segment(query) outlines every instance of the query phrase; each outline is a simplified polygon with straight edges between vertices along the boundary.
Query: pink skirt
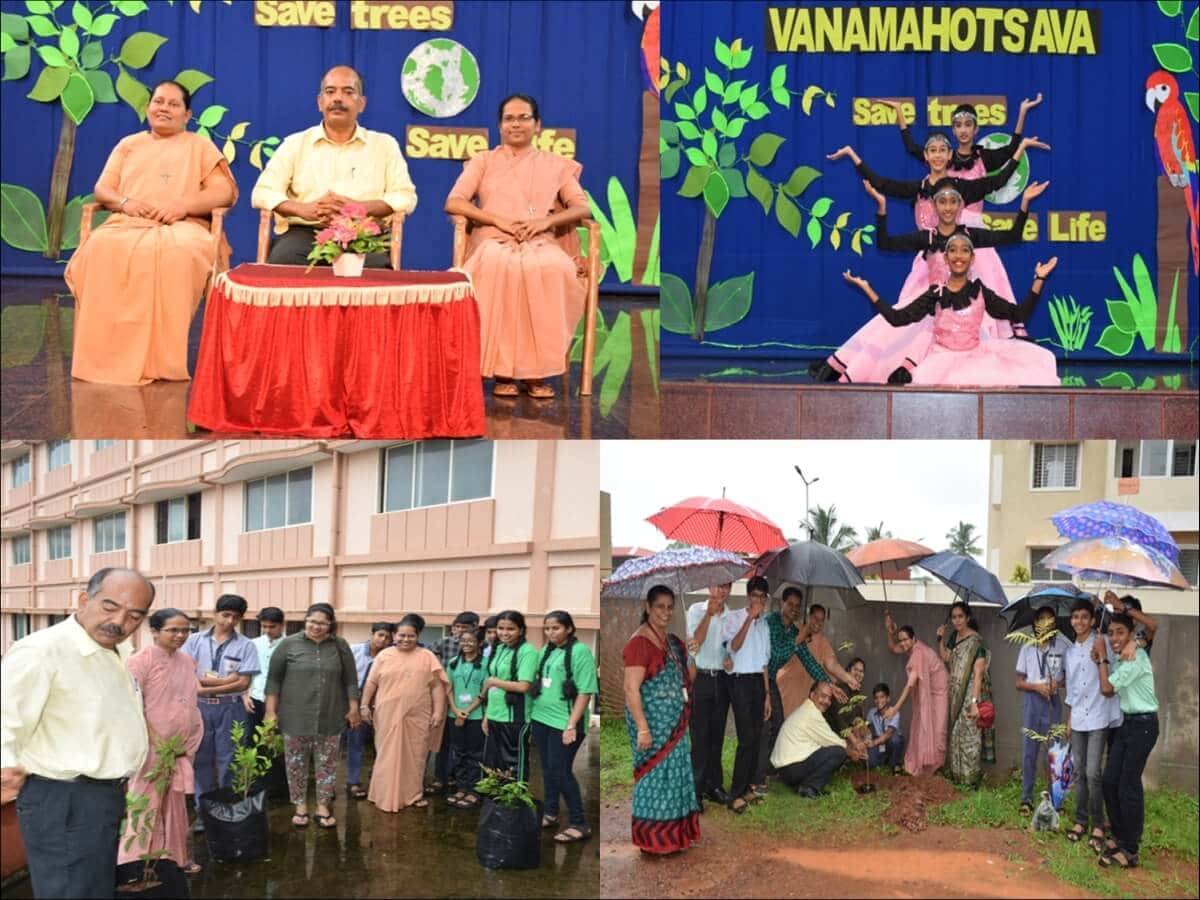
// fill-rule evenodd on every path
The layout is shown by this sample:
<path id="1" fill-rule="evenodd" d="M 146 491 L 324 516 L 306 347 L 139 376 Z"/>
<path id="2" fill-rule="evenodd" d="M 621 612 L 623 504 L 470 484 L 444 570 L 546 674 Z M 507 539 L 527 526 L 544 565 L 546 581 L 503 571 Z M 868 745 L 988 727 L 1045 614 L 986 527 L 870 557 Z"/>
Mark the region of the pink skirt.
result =
<path id="1" fill-rule="evenodd" d="M 1018 339 L 994 339 L 980 342 L 973 350 L 956 351 L 935 343 L 919 366 L 913 372 L 912 384 L 931 386 L 1058 386 L 1060 382 L 1056 369 L 1056 358 L 1052 352 L 1031 342 Z"/>

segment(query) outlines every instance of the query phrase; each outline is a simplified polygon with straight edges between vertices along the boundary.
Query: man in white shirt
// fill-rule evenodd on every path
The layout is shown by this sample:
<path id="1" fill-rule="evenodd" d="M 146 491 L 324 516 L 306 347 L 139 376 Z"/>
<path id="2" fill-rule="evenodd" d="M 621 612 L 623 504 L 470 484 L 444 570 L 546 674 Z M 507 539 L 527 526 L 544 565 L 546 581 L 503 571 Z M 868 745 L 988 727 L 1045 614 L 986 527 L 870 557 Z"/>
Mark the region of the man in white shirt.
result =
<path id="1" fill-rule="evenodd" d="M 1057 629 L 1054 609 L 1043 605 L 1035 614 L 1033 634 L 1040 638 L 1040 644 L 1023 646 L 1018 655 L 1015 669 L 1017 690 L 1024 693 L 1023 708 L 1023 727 L 1042 736 L 1042 741 L 1023 735 L 1022 780 L 1022 797 L 1019 813 L 1026 817 L 1032 813 L 1038 759 L 1043 747 L 1049 748 L 1049 741 L 1045 740 L 1051 729 L 1062 721 L 1062 707 L 1059 692 L 1065 681 L 1064 659 L 1070 645 Z"/>
<path id="2" fill-rule="evenodd" d="M 703 811 L 702 797 L 724 805 L 731 799 L 723 789 L 721 754 L 730 700 L 729 677 L 725 669 L 727 657 L 723 636 L 723 624 L 727 614 L 725 603 L 733 585 L 727 583 L 710 587 L 708 601 L 693 604 L 687 611 L 686 623 L 688 647 L 696 666 L 690 724 L 692 764 L 698 800 Z"/>
<path id="3" fill-rule="evenodd" d="M 814 682 L 810 690 L 809 698 L 799 705 L 786 719 L 778 736 L 770 761 L 781 781 L 794 788 L 800 796 L 815 798 L 825 793 L 824 788 L 832 776 L 847 758 L 859 761 L 866 760 L 866 749 L 852 733 L 849 744 L 832 731 L 824 716 L 833 699 L 831 682 Z"/>
<path id="4" fill-rule="evenodd" d="M 731 697 L 738 743 L 732 777 L 729 808 L 739 815 L 745 811 L 748 803 L 762 798 L 762 794 L 753 790 L 752 780 L 756 772 L 764 722 L 770 718 L 770 700 L 768 690 L 768 664 L 770 656 L 770 633 L 764 615 L 769 590 L 767 580 L 759 575 L 747 581 L 748 604 L 745 608 L 729 611 L 724 620 L 723 633 L 732 661 L 730 676 Z"/>
<path id="5" fill-rule="evenodd" d="M 140 574 L 129 569 L 107 568 L 96 571 L 79 597 L 77 612 L 58 624 L 36 632 L 16 642 L 4 658 L 0 676 L 0 804 L 16 798 L 16 807 L 35 897 L 108 898 L 113 897 L 120 825 L 125 811 L 125 782 L 142 766 L 149 746 L 142 701 L 126 663 L 131 650 L 124 642 L 143 622 L 154 599 L 154 586 Z"/>

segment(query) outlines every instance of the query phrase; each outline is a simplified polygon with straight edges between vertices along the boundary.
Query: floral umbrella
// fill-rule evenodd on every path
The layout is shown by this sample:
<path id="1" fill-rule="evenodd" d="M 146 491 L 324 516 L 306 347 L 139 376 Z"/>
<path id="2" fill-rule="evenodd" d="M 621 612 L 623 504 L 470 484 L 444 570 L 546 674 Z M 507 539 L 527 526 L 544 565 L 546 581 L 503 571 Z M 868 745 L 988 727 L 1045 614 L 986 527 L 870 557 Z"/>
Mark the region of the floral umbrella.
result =
<path id="1" fill-rule="evenodd" d="M 624 599 L 643 600 L 652 586 L 661 585 L 670 587 L 679 598 L 688 592 L 735 581 L 743 576 L 750 568 L 750 564 L 734 553 L 703 547 L 687 547 L 665 550 L 651 556 L 631 559 L 622 564 L 601 586 L 601 599 Z"/>
<path id="2" fill-rule="evenodd" d="M 1111 536 L 1076 541 L 1060 547 L 1043 557 L 1041 564 L 1047 568 L 1068 572 L 1073 576 L 1085 580 L 1125 586 L 1160 586 L 1186 591 L 1188 583 L 1176 565 L 1162 553 L 1157 550 L 1122 537 Z"/>
<path id="3" fill-rule="evenodd" d="M 1112 536 L 1124 538 L 1135 544 L 1154 549 L 1177 566 L 1179 559 L 1179 549 L 1174 539 L 1166 528 L 1158 519 L 1143 512 L 1128 504 L 1103 500 L 1075 506 L 1053 514 L 1050 518 L 1061 536 L 1074 541 L 1091 538 Z"/>
<path id="4" fill-rule="evenodd" d="M 669 538 L 684 541 L 690 544 L 743 553 L 756 556 L 769 550 L 786 547 L 787 541 L 778 525 L 757 511 L 724 498 L 691 497 L 663 509 L 646 519 Z"/>

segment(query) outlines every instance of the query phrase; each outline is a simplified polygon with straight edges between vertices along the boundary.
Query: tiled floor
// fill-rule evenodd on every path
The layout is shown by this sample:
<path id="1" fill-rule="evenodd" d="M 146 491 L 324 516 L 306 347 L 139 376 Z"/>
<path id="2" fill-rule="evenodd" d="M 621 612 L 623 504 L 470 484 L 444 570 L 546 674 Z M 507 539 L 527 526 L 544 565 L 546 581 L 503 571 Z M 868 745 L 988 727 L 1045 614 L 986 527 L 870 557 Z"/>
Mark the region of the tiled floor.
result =
<path id="1" fill-rule="evenodd" d="M 118 387 L 89 384 L 69 378 L 74 303 L 60 279 L 13 278 L 4 280 L 0 298 L 0 367 L 4 371 L 0 391 L 0 425 L 6 438 L 36 439 L 113 437 L 128 438 L 181 438 L 198 434 L 186 418 L 189 383 L 157 383 L 142 387 Z M 657 334 L 649 326 L 655 303 L 624 299 L 602 301 L 601 311 L 606 323 L 603 343 L 598 342 L 592 397 L 579 396 L 580 363 L 571 364 L 569 395 L 565 396 L 561 380 L 554 384 L 561 396 L 552 401 L 496 399 L 486 392 L 487 437 L 499 439 L 612 438 L 651 438 L 659 436 Z M 194 366 L 203 320 L 203 307 L 194 318 L 189 338 L 189 366 Z"/>

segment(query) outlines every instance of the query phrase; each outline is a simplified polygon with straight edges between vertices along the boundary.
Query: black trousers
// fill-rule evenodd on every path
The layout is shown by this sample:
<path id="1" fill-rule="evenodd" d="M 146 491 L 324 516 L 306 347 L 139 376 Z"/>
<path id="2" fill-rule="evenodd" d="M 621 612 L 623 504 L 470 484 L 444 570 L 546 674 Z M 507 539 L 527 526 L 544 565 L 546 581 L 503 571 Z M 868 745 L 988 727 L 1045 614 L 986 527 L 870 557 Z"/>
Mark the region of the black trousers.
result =
<path id="1" fill-rule="evenodd" d="M 125 785 L 53 780 L 31 775 L 21 788 L 16 803 L 21 835 L 25 845 L 34 897 L 43 898 L 113 898 L 120 826 L 125 810 Z"/>
<path id="2" fill-rule="evenodd" d="M 833 775 L 846 759 L 846 750 L 840 747 L 822 747 L 803 761 L 785 766 L 776 772 L 784 783 L 794 788 L 807 787 L 817 791 L 823 789 Z"/>
<path id="3" fill-rule="evenodd" d="M 286 232 L 275 239 L 271 246 L 268 256 L 268 263 L 288 265 L 308 265 L 307 256 L 313 245 L 317 229 L 310 226 L 291 224 Z M 378 268 L 390 268 L 389 253 L 374 253 L 367 255 L 364 266 Z"/>
<path id="4" fill-rule="evenodd" d="M 1106 810 L 1115 839 L 1120 849 L 1130 856 L 1137 856 L 1144 825 L 1144 792 L 1142 776 L 1148 757 L 1158 738 L 1159 726 L 1157 714 L 1127 714 L 1116 733 L 1103 774 L 1103 791 Z"/>
<path id="5" fill-rule="evenodd" d="M 721 754 L 730 701 L 730 677 L 724 672 L 714 675 L 699 671 L 693 685 L 693 703 L 689 729 L 691 740 L 692 765 L 697 793 L 702 795 L 723 787 L 723 776 Z"/>
<path id="6" fill-rule="evenodd" d="M 530 723 L 526 722 L 521 723 L 488 721 L 484 747 L 483 764 L 490 768 L 512 771 L 519 781 L 528 781 L 531 749 L 531 732 Z"/>
<path id="7" fill-rule="evenodd" d="M 771 705 L 771 712 L 770 719 L 764 723 L 762 738 L 760 744 L 758 767 L 754 783 L 759 784 L 764 784 L 767 776 L 772 770 L 769 759 L 784 720 L 781 696 L 776 680 L 772 677 L 769 681 L 769 693 Z"/>
<path id="8" fill-rule="evenodd" d="M 732 702 L 737 740 L 737 746 L 730 794 L 735 798 L 743 795 L 755 781 L 760 759 L 760 747 L 764 724 L 763 717 L 765 698 L 765 688 L 761 672 L 748 675 L 732 675 Z"/>
<path id="9" fill-rule="evenodd" d="M 445 731 L 449 738 L 450 748 L 448 763 L 448 774 L 455 782 L 458 790 L 472 791 L 481 776 L 480 764 L 484 745 L 484 736 L 482 732 L 482 720 L 467 719 L 461 727 L 456 726 L 452 720 L 448 720 Z"/>

